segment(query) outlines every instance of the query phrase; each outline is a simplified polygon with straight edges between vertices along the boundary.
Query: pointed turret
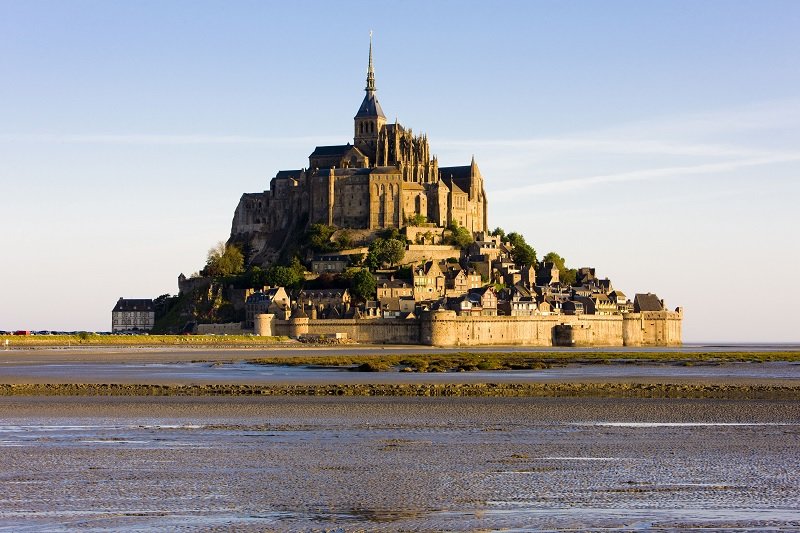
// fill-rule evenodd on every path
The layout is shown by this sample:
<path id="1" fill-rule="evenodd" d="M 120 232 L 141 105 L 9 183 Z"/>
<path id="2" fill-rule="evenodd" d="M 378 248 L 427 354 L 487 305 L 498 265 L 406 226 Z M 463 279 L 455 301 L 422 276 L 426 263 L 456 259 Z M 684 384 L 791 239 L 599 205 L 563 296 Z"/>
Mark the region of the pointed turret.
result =
<path id="1" fill-rule="evenodd" d="M 386 122 L 386 118 L 377 99 L 376 94 L 372 47 L 372 32 L 370 32 L 369 59 L 365 90 L 366 94 L 358 111 L 354 118 L 354 145 L 370 158 L 371 165 L 377 161 L 377 141 L 381 131 Z"/>
<path id="2" fill-rule="evenodd" d="M 376 94 L 375 79 L 372 48 L 372 32 L 370 32 L 369 56 L 368 65 L 368 69 L 365 88 L 366 94 L 355 118 L 380 117 L 385 120 L 385 116 L 377 99 Z"/>
<path id="3" fill-rule="evenodd" d="M 372 44 L 372 31 L 370 31 L 369 57 L 368 63 L 367 84 L 365 91 L 369 92 L 373 92 L 377 89 L 375 89 L 374 69 L 373 65 Z"/>

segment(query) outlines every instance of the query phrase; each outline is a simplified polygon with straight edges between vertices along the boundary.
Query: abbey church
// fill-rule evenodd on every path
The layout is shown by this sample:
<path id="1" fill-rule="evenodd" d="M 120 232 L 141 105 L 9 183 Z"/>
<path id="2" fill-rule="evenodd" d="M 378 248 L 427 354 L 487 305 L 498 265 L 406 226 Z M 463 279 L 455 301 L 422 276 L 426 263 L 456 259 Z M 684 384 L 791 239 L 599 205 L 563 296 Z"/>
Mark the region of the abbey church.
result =
<path id="1" fill-rule="evenodd" d="M 466 166 L 440 167 L 436 156 L 431 156 L 427 135 L 416 135 L 396 122 L 389 124 L 377 98 L 370 38 L 368 71 L 364 98 L 354 118 L 354 142 L 341 145 L 316 147 L 309 157 L 308 168 L 279 171 L 270 182 L 269 190 L 259 193 L 247 193 L 242 196 L 235 212 L 231 234 L 231 241 L 248 243 L 254 254 L 250 262 L 266 264 L 272 262 L 289 239 L 310 224 L 321 223 L 340 228 L 373 230 L 404 227 L 409 220 L 422 220 L 443 227 L 456 223 L 474 232 L 486 230 L 487 204 L 482 177 L 474 159 Z"/>

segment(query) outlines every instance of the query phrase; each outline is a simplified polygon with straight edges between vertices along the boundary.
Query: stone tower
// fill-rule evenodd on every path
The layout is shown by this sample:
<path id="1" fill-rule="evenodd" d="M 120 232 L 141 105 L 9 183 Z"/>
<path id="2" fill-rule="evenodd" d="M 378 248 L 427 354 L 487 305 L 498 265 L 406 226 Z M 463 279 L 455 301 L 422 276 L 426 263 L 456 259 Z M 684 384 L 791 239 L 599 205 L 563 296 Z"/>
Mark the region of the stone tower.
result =
<path id="1" fill-rule="evenodd" d="M 436 156 L 432 154 L 427 136 L 414 133 L 396 120 L 389 124 L 377 99 L 373 56 L 372 37 L 370 33 L 369 57 L 364 98 L 354 118 L 353 143 L 316 147 L 309 156 L 307 168 L 278 171 L 265 192 L 243 194 L 233 218 L 230 241 L 252 251 L 248 256 L 248 263 L 266 266 L 275 262 L 300 239 L 309 224 L 321 224 L 341 228 L 371 231 L 414 224 L 443 228 L 454 222 L 472 232 L 485 231 L 487 206 L 483 178 L 474 159 L 468 165 L 440 167 Z"/>
<path id="2" fill-rule="evenodd" d="M 365 155 L 369 158 L 370 165 L 375 163 L 378 137 L 386 122 L 386 118 L 377 99 L 376 93 L 372 49 L 372 32 L 370 32 L 369 58 L 364 100 L 354 118 L 354 145 Z"/>

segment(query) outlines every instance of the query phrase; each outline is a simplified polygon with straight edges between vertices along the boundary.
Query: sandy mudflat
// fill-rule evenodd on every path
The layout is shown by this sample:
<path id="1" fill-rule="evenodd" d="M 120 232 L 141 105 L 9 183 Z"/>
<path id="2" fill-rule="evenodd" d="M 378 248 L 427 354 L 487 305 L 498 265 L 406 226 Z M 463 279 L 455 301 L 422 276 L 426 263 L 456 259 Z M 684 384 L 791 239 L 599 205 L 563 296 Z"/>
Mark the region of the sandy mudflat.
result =
<path id="1" fill-rule="evenodd" d="M 37 530 L 236 531 L 448 531 L 558 529 L 668 529 L 703 528 L 794 531 L 800 529 L 800 389 L 797 366 L 786 362 L 695 368 L 603 365 L 577 366 L 540 372 L 483 374 L 471 372 L 437 374 L 324 372 L 311 379 L 308 372 L 268 375 L 254 365 L 235 362 L 266 355 L 266 350 L 177 349 L 173 348 L 103 349 L 0 351 L 0 531 Z M 342 353 L 342 349 L 317 349 L 317 353 Z M 286 349 L 286 358 L 305 352 Z"/>
<path id="2" fill-rule="evenodd" d="M 196 398 L 0 397 L 0 528 L 108 530 L 113 529 L 153 530 L 338 531 L 466 531 L 507 529 L 662 529 L 691 527 L 793 531 L 800 526 L 800 401 L 504 398 Z"/>
<path id="3" fill-rule="evenodd" d="M 428 352 L 428 347 L 347 347 L 240 348 L 220 349 L 163 347 L 159 348 L 101 348 L 10 350 L 0 351 L 0 385 L 30 385 L 30 387 L 2 387 L 1 394 L 184 394 L 179 386 L 193 386 L 192 394 L 202 394 L 201 388 L 208 387 L 208 394 L 278 394 L 282 387 L 293 387 L 291 394 L 300 394 L 300 385 L 306 385 L 310 394 L 391 394 L 393 390 L 406 395 L 417 385 L 435 385 L 459 395 L 493 394 L 480 384 L 494 383 L 503 386 L 492 389 L 499 395 L 520 395 L 521 388 L 514 393 L 509 385 L 520 384 L 528 385 L 545 384 L 552 391 L 563 390 L 569 395 L 569 388 L 556 385 L 587 385 L 578 394 L 592 389 L 596 393 L 605 385 L 612 385 L 619 391 L 621 385 L 657 385 L 656 392 L 664 385 L 671 385 L 669 396 L 679 395 L 682 389 L 691 397 L 704 389 L 740 387 L 743 393 L 737 397 L 746 397 L 751 389 L 781 389 L 779 396 L 761 394 L 754 397 L 800 397 L 800 363 L 789 361 L 770 361 L 762 363 L 716 363 L 701 360 L 688 367 L 669 360 L 615 360 L 606 364 L 556 364 L 549 368 L 512 371 L 424 372 L 347 372 L 340 369 L 253 365 L 246 361 L 268 356 L 273 360 L 288 361 L 305 356 L 351 356 L 358 353 L 361 361 L 387 354 L 399 354 L 403 357 Z M 80 390 L 75 387 L 32 387 L 36 385 L 88 385 Z M 546 387 L 531 387 L 531 395 L 540 396 Z M 164 386 L 137 391 L 136 386 Z M 561 352 L 568 355 L 580 358 L 580 352 Z M 116 388 L 97 388 L 116 383 Z M 525 348 L 514 348 L 520 354 Z M 455 351 L 439 350 L 454 355 Z"/>

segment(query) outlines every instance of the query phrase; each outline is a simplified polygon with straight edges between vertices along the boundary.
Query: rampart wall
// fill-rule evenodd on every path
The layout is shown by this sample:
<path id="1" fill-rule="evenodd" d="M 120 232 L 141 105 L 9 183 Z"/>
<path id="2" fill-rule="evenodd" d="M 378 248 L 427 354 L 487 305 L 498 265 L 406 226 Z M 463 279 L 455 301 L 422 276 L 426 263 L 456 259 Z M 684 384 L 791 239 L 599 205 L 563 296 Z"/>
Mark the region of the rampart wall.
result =
<path id="1" fill-rule="evenodd" d="M 296 337 L 303 335 L 327 335 L 343 333 L 356 342 L 384 344 L 418 344 L 438 346 L 484 346 L 499 345 L 554 346 L 602 346 L 611 347 L 634 346 L 672 346 L 681 344 L 681 323 L 683 314 L 681 309 L 674 312 L 647 312 L 622 315 L 560 315 L 521 317 L 492 316 L 460 317 L 451 311 L 438 311 L 424 314 L 420 319 L 352 319 L 330 320 L 299 318 L 287 320 L 276 320 L 264 314 L 261 322 L 256 321 L 256 334 Z"/>
<path id="2" fill-rule="evenodd" d="M 238 322 L 233 323 L 202 324 L 196 325 L 196 331 L 198 334 L 233 335 L 240 335 L 247 332 L 242 327 L 242 323 Z"/>
<path id="3" fill-rule="evenodd" d="M 674 311 L 650 311 L 638 313 L 631 313 L 624 315 L 623 328 L 623 334 L 626 346 L 667 346 L 680 345 L 682 337 L 682 327 L 683 311 L 681 307 Z"/>
<path id="4" fill-rule="evenodd" d="M 408 245 L 402 261 L 403 264 L 416 264 L 432 260 L 435 261 L 443 261 L 449 258 L 459 258 L 461 252 L 459 248 L 448 245 L 419 245 L 413 244 Z"/>
<path id="5" fill-rule="evenodd" d="M 623 317 L 619 315 L 585 315 L 579 316 L 557 315 L 524 317 L 518 316 L 501 316 L 457 317 L 453 311 L 442 311 L 433 313 L 422 322 L 422 343 L 440 346 L 516 345 L 539 346 L 623 346 Z"/>
<path id="6" fill-rule="evenodd" d="M 392 344 L 421 344 L 420 336 L 421 320 L 385 319 L 314 319 L 301 318 L 286 320 L 272 320 L 272 334 L 296 337 L 303 335 L 331 335 L 335 333 L 346 333 L 349 339 L 363 343 Z"/>

